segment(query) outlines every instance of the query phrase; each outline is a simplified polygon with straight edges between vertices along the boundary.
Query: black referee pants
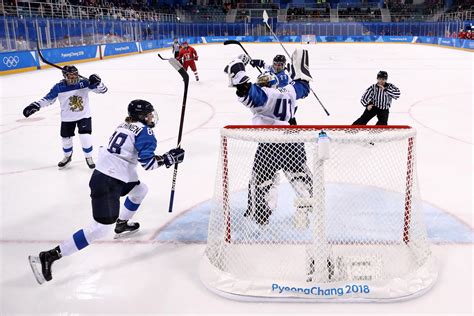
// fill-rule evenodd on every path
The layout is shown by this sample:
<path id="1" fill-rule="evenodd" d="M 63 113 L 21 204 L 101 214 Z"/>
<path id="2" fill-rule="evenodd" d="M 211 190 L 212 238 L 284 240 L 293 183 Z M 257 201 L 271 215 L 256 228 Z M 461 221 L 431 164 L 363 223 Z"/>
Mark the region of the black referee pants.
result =
<path id="1" fill-rule="evenodd" d="M 355 121 L 354 121 L 352 125 L 367 125 L 367 124 L 373 117 L 377 116 L 378 121 L 377 121 L 376 125 L 388 125 L 389 109 L 385 109 L 385 110 L 373 106 L 371 110 L 370 111 L 366 109 L 364 111 L 362 115 Z"/>

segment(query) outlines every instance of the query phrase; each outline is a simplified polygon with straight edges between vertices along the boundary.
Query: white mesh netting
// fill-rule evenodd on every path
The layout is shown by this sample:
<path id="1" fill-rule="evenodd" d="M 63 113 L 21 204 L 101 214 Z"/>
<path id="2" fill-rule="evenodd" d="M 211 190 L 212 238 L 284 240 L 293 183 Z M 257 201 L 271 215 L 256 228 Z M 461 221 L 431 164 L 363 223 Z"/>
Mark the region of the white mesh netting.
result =
<path id="1" fill-rule="evenodd" d="M 202 280 L 209 288 L 221 294 L 239 298 L 325 300 L 373 300 L 400 299 L 424 293 L 434 282 L 437 274 L 427 238 L 416 176 L 415 131 L 408 127 L 323 127 L 319 126 L 241 127 L 222 128 L 220 158 L 217 173 L 214 200 L 210 218 L 207 246 L 200 270 Z M 322 128 L 327 134 L 330 144 L 318 144 L 318 136 Z"/>

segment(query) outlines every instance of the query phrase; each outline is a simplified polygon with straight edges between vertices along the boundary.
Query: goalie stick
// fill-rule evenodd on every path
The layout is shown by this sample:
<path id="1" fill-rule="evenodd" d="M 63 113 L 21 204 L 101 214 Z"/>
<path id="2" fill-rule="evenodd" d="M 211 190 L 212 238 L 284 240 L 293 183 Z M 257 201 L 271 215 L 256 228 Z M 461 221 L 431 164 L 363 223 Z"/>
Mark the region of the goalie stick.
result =
<path id="1" fill-rule="evenodd" d="M 183 79 L 184 83 L 184 89 L 182 105 L 180 121 L 179 130 L 178 134 L 177 147 L 179 148 L 181 147 L 181 143 L 183 128 L 185 114 L 187 95 L 188 92 L 189 76 L 185 70 L 180 62 L 174 58 L 170 58 L 168 61 L 179 73 Z M 175 192 L 175 188 L 178 168 L 177 162 L 174 166 L 174 170 L 173 175 L 171 191 L 170 193 L 169 212 L 172 212 Z"/>
<path id="2" fill-rule="evenodd" d="M 263 15 L 263 20 L 265 24 L 271 33 L 274 37 L 279 43 L 287 55 L 290 59 L 291 61 L 291 57 L 290 55 L 283 45 L 282 43 L 277 36 L 273 31 L 271 27 L 268 23 L 268 19 L 269 17 L 266 11 L 267 10 L 264 10 Z M 328 116 L 330 116 L 329 112 L 327 110 L 322 103 L 316 94 L 310 86 L 310 89 L 313 94 L 316 98 L 327 115 Z"/>
<path id="3" fill-rule="evenodd" d="M 222 44 L 226 45 L 235 44 L 241 47 L 241 48 L 247 56 L 248 56 L 251 61 L 252 59 L 251 57 L 246 50 L 240 42 L 236 40 L 227 40 Z M 256 67 L 258 71 L 262 74 L 262 72 L 259 67 Z"/>
<path id="4" fill-rule="evenodd" d="M 43 55 L 41 51 L 39 41 L 37 41 L 37 51 L 40 58 L 44 63 L 49 65 L 53 67 L 62 70 L 60 71 L 64 71 L 64 68 L 60 66 L 48 61 Z M 89 79 L 81 75 L 78 75 L 80 78 L 88 80 Z"/>

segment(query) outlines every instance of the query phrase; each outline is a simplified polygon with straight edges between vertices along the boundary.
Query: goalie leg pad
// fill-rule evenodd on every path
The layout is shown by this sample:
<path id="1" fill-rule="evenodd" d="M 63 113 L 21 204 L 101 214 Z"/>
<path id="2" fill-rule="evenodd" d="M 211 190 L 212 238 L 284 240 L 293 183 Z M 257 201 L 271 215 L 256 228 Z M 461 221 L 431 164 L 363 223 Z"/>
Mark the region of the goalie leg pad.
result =
<path id="1" fill-rule="evenodd" d="M 290 74 L 293 80 L 299 80 L 311 81 L 313 80 L 309 70 L 309 56 L 308 51 L 300 48 L 297 48 L 292 55 L 292 65 L 290 68 L 291 72 Z"/>

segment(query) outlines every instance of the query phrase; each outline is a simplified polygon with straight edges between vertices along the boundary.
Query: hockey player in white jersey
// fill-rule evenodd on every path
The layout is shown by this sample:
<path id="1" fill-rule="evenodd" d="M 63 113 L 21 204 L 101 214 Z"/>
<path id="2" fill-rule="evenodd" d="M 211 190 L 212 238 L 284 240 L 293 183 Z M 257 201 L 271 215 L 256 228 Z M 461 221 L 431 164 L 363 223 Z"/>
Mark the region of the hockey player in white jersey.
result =
<path id="1" fill-rule="evenodd" d="M 258 67 L 263 69 L 268 72 L 275 74 L 279 81 L 278 88 L 285 87 L 290 81 L 290 76 L 286 68 L 286 57 L 283 55 L 276 55 L 273 60 L 271 65 L 265 64 L 264 60 L 258 59 L 253 59 L 249 62 L 252 67 Z"/>
<path id="2" fill-rule="evenodd" d="M 238 58 L 232 61 L 224 70 L 229 76 L 229 86 L 237 88 L 236 93 L 240 101 L 253 112 L 252 125 L 289 125 L 288 121 L 293 117 L 295 112 L 296 100 L 304 98 L 310 93 L 309 82 L 312 78 L 309 71 L 308 62 L 308 51 L 297 49 L 292 56 L 293 81 L 284 87 L 278 89 L 278 80 L 274 73 L 264 73 L 259 76 L 256 84 L 251 83 L 245 71 L 246 58 Z M 290 183 L 298 196 L 302 198 L 308 198 L 312 196 L 312 175 L 306 164 L 306 155 L 303 143 L 259 143 L 255 156 L 251 180 L 249 185 L 248 206 L 244 216 L 248 216 L 252 214 L 256 222 L 261 225 L 267 225 L 272 211 L 269 205 L 270 193 L 275 184 L 275 178 L 279 170 L 283 170 Z"/>
<path id="3" fill-rule="evenodd" d="M 71 162 L 73 150 L 73 137 L 77 125 L 80 140 L 87 164 L 91 169 L 96 168 L 92 158 L 93 145 L 92 144 L 92 125 L 91 114 L 88 95 L 90 91 L 100 94 L 107 92 L 107 87 L 101 82 L 101 78 L 95 74 L 91 75 L 88 80 L 79 77 L 78 70 L 75 66 L 63 66 L 63 73 L 64 79 L 55 85 L 45 97 L 38 101 L 33 102 L 23 110 L 24 117 L 28 117 L 41 109 L 54 103 L 59 98 L 61 113 L 61 125 L 60 134 L 62 138 L 62 146 L 64 154 L 64 158 L 58 163 L 58 167 L 63 168 Z"/>
<path id="4" fill-rule="evenodd" d="M 116 129 L 110 138 L 108 146 L 100 151 L 96 167 L 89 182 L 91 193 L 93 220 L 89 225 L 81 229 L 52 249 L 40 252 L 38 256 L 29 256 L 30 265 L 37 280 L 41 284 L 52 279 L 51 267 L 54 262 L 64 256 L 68 256 L 86 247 L 98 239 L 105 236 L 111 229 L 111 225 L 115 224 L 115 237 L 117 238 L 139 231 L 139 223 L 129 221 L 136 213 L 148 191 L 147 185 L 139 181 L 136 168 L 138 163 L 146 170 L 154 170 L 164 165 L 168 168 L 184 161 L 184 150 L 180 148 L 172 149 L 162 155 L 154 155 L 157 143 L 153 130 L 157 116 L 153 107 L 149 102 L 142 100 L 133 100 L 128 107 L 128 117 Z M 127 196 L 121 208 L 120 200 L 121 196 Z"/>

